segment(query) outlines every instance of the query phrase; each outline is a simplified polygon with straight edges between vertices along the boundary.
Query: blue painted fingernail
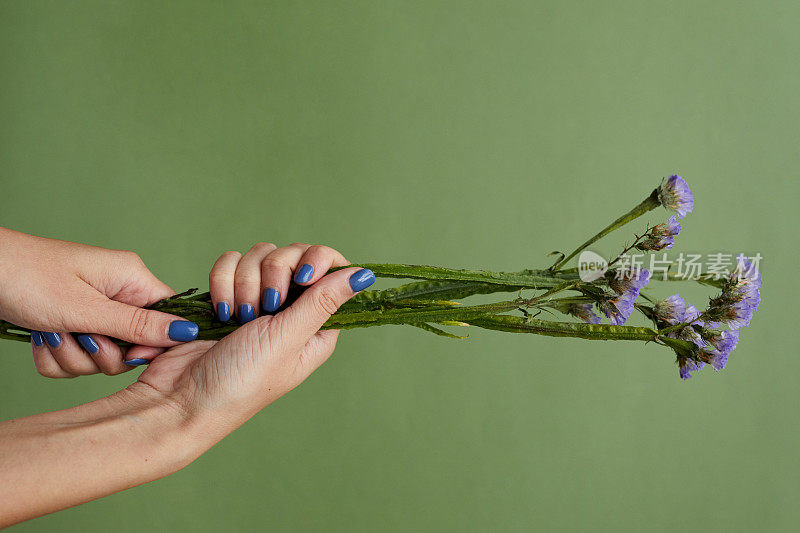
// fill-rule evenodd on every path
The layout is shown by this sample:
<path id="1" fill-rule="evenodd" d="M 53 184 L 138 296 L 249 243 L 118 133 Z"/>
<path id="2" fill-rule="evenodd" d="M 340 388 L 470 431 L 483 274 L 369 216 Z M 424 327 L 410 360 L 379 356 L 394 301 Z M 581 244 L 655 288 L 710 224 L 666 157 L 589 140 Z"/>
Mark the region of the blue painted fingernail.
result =
<path id="1" fill-rule="evenodd" d="M 170 323 L 168 333 L 169 338 L 174 341 L 186 342 L 195 340 L 199 333 L 199 326 L 194 322 L 182 320 L 177 320 Z"/>
<path id="2" fill-rule="evenodd" d="M 39 347 L 43 345 L 44 341 L 42 335 L 39 331 L 33 330 L 31 332 L 32 343 L 33 342 L 35 346 Z"/>
<path id="3" fill-rule="evenodd" d="M 135 358 L 137 359 L 127 360 L 129 361 L 124 361 L 124 364 L 131 366 L 139 366 L 147 364 L 151 361 L 141 358 Z"/>
<path id="4" fill-rule="evenodd" d="M 280 297 L 279 293 L 276 289 L 272 288 L 268 288 L 264 290 L 262 301 L 262 307 L 264 311 L 271 313 L 277 311 L 280 305 Z"/>
<path id="5" fill-rule="evenodd" d="M 97 353 L 99 350 L 99 346 L 90 335 L 85 334 L 77 335 L 77 339 L 81 345 L 88 353 L 93 354 Z"/>
<path id="6" fill-rule="evenodd" d="M 217 305 L 217 311 L 218 317 L 221 322 L 226 322 L 230 319 L 231 315 L 229 303 L 225 302 L 219 302 Z"/>
<path id="7" fill-rule="evenodd" d="M 349 281 L 351 287 L 354 292 L 358 292 L 368 287 L 373 284 L 375 280 L 375 273 L 369 269 L 361 269 L 350 276 Z"/>
<path id="8" fill-rule="evenodd" d="M 312 278 L 314 270 L 313 266 L 309 264 L 303 264 L 300 268 L 296 273 L 294 279 L 295 283 L 306 283 Z"/>
<path id="9" fill-rule="evenodd" d="M 50 347 L 55 348 L 61 344 L 62 340 L 60 334 L 53 332 L 42 332 L 43 336 L 47 343 Z"/>
<path id="10" fill-rule="evenodd" d="M 249 304 L 240 304 L 238 310 L 238 317 L 241 324 L 244 324 L 254 319 L 255 315 L 253 306 Z"/>

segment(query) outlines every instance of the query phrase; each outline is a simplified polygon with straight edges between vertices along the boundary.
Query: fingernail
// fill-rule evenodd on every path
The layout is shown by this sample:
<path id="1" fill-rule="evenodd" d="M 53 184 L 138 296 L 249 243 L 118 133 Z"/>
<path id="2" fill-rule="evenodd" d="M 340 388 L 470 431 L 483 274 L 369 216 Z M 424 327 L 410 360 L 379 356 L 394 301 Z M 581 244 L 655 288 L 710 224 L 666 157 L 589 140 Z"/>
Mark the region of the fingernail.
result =
<path id="1" fill-rule="evenodd" d="M 168 333 L 169 338 L 174 341 L 186 342 L 195 340 L 199 332 L 199 326 L 191 321 L 177 320 L 170 323 Z"/>
<path id="2" fill-rule="evenodd" d="M 375 280 L 375 273 L 369 269 L 361 269 L 350 276 L 349 281 L 351 287 L 354 292 L 358 292 L 368 287 L 373 284 Z"/>
<path id="3" fill-rule="evenodd" d="M 244 324 L 251 321 L 255 318 L 254 309 L 252 305 L 248 304 L 241 304 L 238 309 L 238 317 L 241 324 Z"/>
<path id="4" fill-rule="evenodd" d="M 218 317 L 221 322 L 227 322 L 231 316 L 229 303 L 225 302 L 219 302 L 217 305 L 217 311 Z"/>
<path id="5" fill-rule="evenodd" d="M 86 334 L 77 335 L 77 339 L 81 345 L 88 353 L 93 354 L 97 353 L 99 349 L 99 346 L 91 336 Z"/>
<path id="6" fill-rule="evenodd" d="M 295 283 L 305 283 L 309 281 L 313 275 L 314 269 L 312 265 L 308 264 L 303 264 L 300 268 L 296 273 L 294 279 Z"/>
<path id="7" fill-rule="evenodd" d="M 44 338 L 49 346 L 55 348 L 60 345 L 62 340 L 60 334 L 53 332 L 42 332 Z"/>
<path id="8" fill-rule="evenodd" d="M 127 360 L 129 361 L 124 361 L 124 364 L 131 366 L 139 366 L 147 364 L 151 361 L 141 358 L 135 358 L 137 359 Z"/>
<path id="9" fill-rule="evenodd" d="M 31 332 L 32 343 L 33 342 L 35 346 L 39 347 L 43 345 L 44 341 L 42 335 L 39 331 L 33 330 Z"/>
<path id="10" fill-rule="evenodd" d="M 262 307 L 264 311 L 271 313 L 277 311 L 280 305 L 280 294 L 276 289 L 272 288 L 268 288 L 264 290 L 262 301 Z"/>

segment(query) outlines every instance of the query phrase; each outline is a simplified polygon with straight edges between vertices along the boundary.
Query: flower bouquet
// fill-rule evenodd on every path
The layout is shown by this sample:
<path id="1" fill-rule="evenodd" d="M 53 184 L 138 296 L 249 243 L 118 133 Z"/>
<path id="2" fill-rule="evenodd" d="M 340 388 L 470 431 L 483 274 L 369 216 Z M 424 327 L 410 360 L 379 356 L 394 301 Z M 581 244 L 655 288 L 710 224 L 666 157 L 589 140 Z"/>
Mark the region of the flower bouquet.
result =
<path id="1" fill-rule="evenodd" d="M 673 174 L 667 178 L 640 203 L 568 254 L 552 252 L 555 262 L 549 267 L 511 272 L 498 272 L 400 264 L 366 264 L 352 265 L 371 269 L 377 277 L 415 280 L 389 289 L 364 291 L 347 302 L 324 324 L 323 329 L 349 329 L 393 324 L 411 326 L 444 337 L 463 338 L 442 326 L 475 327 L 499 331 L 596 340 L 620 340 L 649 342 L 666 347 L 675 354 L 680 377 L 686 379 L 706 365 L 721 371 L 738 341 L 740 328 L 748 326 L 760 302 L 761 275 L 753 261 L 741 255 L 736 258 L 736 268 L 726 275 L 700 273 L 689 280 L 721 290 L 702 312 L 676 294 L 657 302 L 643 290 L 649 282 L 659 279 L 646 268 L 637 267 L 626 260 L 630 251 L 650 253 L 672 248 L 681 228 L 678 218 L 683 218 L 693 210 L 693 195 L 683 178 Z M 198 339 L 220 339 L 240 326 L 233 320 L 220 323 L 212 307 L 209 292 L 199 294 L 193 289 L 153 304 L 151 308 L 183 317 L 198 324 L 200 328 Z M 604 236 L 660 206 L 675 213 L 666 222 L 647 227 L 620 254 L 608 261 L 586 249 Z M 30 341 L 29 330 L 0 320 L 0 338 Z M 470 296 L 517 292 L 516 298 L 469 306 L 461 301 Z M 624 325 L 634 311 L 641 312 L 652 325 L 648 328 Z M 675 270 L 665 269 L 659 280 L 667 282 L 688 281 Z M 293 284 L 284 306 L 290 305 L 304 289 Z M 539 318 L 543 312 L 579 319 L 566 321 Z M 565 268 L 577 255 L 579 259 L 578 267 Z M 610 323 L 604 325 L 600 315 L 606 317 Z"/>

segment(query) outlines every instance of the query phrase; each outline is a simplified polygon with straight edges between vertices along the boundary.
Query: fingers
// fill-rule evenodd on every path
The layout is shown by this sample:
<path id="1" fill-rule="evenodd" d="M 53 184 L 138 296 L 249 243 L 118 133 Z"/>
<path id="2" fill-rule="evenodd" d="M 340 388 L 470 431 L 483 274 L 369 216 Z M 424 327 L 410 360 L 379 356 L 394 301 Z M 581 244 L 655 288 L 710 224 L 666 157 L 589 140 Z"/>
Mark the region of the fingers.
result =
<path id="1" fill-rule="evenodd" d="M 148 363 L 166 348 L 143 346 L 133 346 L 126 352 L 106 336 L 95 334 L 79 334 L 74 336 L 64 333 L 31 331 L 31 335 L 34 364 L 41 375 L 52 378 L 69 378 L 101 372 L 107 375 L 116 375 L 130 370 L 137 366 Z"/>
<path id="2" fill-rule="evenodd" d="M 32 330 L 31 334 L 33 359 L 37 372 L 44 377 L 53 378 L 71 378 L 76 376 L 69 373 L 62 369 L 50 352 L 48 347 L 41 332 Z"/>
<path id="3" fill-rule="evenodd" d="M 346 266 L 350 264 L 341 253 L 329 247 L 321 245 L 313 245 L 308 248 L 298 262 L 300 266 L 295 270 L 294 281 L 300 285 L 309 285 L 314 283 L 323 277 L 331 267 L 340 266 Z"/>
<path id="4" fill-rule="evenodd" d="M 231 317 L 231 306 L 234 305 L 234 278 L 237 266 L 243 255 L 236 251 L 229 251 L 222 254 L 214 264 L 209 274 L 209 289 L 213 307 L 216 311 L 218 317 L 221 322 L 227 322 Z"/>
<path id="5" fill-rule="evenodd" d="M 90 356 L 69 333 L 61 332 L 41 332 L 45 342 L 40 346 L 36 347 L 34 342 L 34 351 L 39 350 L 39 357 L 43 359 L 40 363 L 48 365 L 47 356 L 40 352 L 46 350 L 61 370 L 71 376 L 86 375 L 98 373 L 100 369 Z M 34 359 L 36 359 L 38 354 L 34 353 Z"/>
<path id="6" fill-rule="evenodd" d="M 91 358 L 102 372 L 107 375 L 115 375 L 123 373 L 132 369 L 132 367 L 125 364 L 123 360 L 130 356 L 123 351 L 123 349 L 113 342 L 106 336 L 97 334 L 79 334 L 74 337 L 83 349 Z M 161 348 L 155 348 L 157 351 Z"/>
<path id="7" fill-rule="evenodd" d="M 234 299 L 236 306 L 236 315 L 242 325 L 252 320 L 259 314 L 261 278 L 261 266 L 269 254 L 278 248 L 272 243 L 259 243 L 254 246 L 241 258 L 236 268 L 234 282 Z"/>
<path id="8" fill-rule="evenodd" d="M 146 309 L 113 300 L 101 300 L 93 305 L 87 306 L 85 313 L 85 325 L 91 325 L 92 331 L 136 344 L 163 347 L 173 346 L 181 342 L 186 342 L 194 340 L 200 331 L 198 325 L 174 315 Z"/>
<path id="9" fill-rule="evenodd" d="M 298 268 L 299 263 L 305 252 L 309 249 L 310 245 L 299 243 L 294 244 L 274 250 L 263 261 L 261 266 L 262 308 L 266 313 L 274 313 L 285 302 L 291 280 Z"/>
<path id="10" fill-rule="evenodd" d="M 124 357 L 124 364 L 130 368 L 150 363 L 157 356 L 166 351 L 166 348 L 137 345 L 128 349 Z"/>
<path id="11" fill-rule="evenodd" d="M 331 316 L 343 304 L 358 292 L 370 286 L 376 280 L 372 270 L 353 267 L 337 271 L 326 275 L 308 289 L 289 307 L 277 315 L 267 326 L 282 343 L 285 349 L 290 352 L 298 352 Z"/>
<path id="12" fill-rule="evenodd" d="M 340 266 L 346 266 L 350 264 L 341 253 L 327 246 L 296 243 L 287 247 L 278 249 L 271 253 L 262 264 L 262 309 L 268 313 L 274 313 L 285 302 L 291 281 L 303 286 L 311 285 L 323 277 L 331 267 Z"/>
<path id="13" fill-rule="evenodd" d="M 246 323 L 263 313 L 273 314 L 285 303 L 290 284 L 293 279 L 299 285 L 308 286 L 320 279 L 332 266 L 345 266 L 350 263 L 337 251 L 326 246 L 295 243 L 278 249 L 273 243 L 260 243 L 254 246 L 244 256 L 234 251 L 224 253 L 215 263 L 209 275 L 209 281 L 212 303 L 220 320 L 226 323 L 234 313 L 241 323 Z"/>

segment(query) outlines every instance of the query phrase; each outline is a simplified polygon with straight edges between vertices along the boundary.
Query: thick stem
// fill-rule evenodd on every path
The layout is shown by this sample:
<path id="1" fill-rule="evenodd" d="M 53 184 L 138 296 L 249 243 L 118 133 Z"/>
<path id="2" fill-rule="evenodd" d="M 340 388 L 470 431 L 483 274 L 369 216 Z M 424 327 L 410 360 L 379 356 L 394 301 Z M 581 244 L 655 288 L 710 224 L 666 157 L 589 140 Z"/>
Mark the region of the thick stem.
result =
<path id="1" fill-rule="evenodd" d="M 340 270 L 341 268 L 358 267 L 371 269 L 378 277 L 413 279 L 441 281 L 463 281 L 484 283 L 521 288 L 546 289 L 556 286 L 564 281 L 577 279 L 577 276 L 560 276 L 546 270 L 525 270 L 518 272 L 498 272 L 482 270 L 476 270 L 456 269 L 423 265 L 363 263 L 350 265 L 346 267 L 334 267 L 331 271 Z"/>
<path id="2" fill-rule="evenodd" d="M 560 268 L 583 250 L 606 235 L 659 206 L 660 202 L 658 198 L 658 189 L 655 189 L 646 199 L 627 213 L 617 219 L 601 231 L 592 237 L 576 249 L 570 254 L 557 262 L 549 269 L 551 273 L 556 273 Z"/>

